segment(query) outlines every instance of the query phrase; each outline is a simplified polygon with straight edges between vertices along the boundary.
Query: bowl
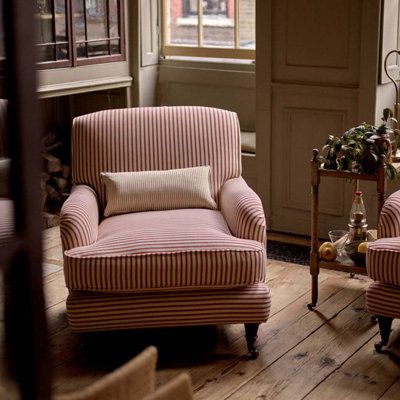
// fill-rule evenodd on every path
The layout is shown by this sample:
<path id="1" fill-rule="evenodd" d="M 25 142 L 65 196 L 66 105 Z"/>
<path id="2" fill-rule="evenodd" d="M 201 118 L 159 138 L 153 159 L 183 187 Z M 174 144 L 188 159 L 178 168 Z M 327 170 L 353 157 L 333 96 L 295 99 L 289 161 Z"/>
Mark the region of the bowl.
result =
<path id="1" fill-rule="evenodd" d="M 354 241 L 349 243 L 345 245 L 345 250 L 347 254 L 357 266 L 365 267 L 366 261 L 366 255 L 365 253 L 361 253 L 357 251 L 358 247 L 359 244 L 365 241 L 366 240 L 362 240 L 358 241 Z"/>

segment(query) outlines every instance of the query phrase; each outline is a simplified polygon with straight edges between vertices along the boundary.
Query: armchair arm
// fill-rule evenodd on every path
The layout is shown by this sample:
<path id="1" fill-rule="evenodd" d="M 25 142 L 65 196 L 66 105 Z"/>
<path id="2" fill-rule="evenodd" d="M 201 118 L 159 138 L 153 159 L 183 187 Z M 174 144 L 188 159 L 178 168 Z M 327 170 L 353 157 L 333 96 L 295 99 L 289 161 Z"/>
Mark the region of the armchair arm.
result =
<path id="1" fill-rule="evenodd" d="M 227 180 L 221 188 L 220 197 L 220 205 L 221 211 L 226 220 L 231 231 L 236 237 L 258 241 L 266 245 L 266 222 L 262 204 L 260 199 L 257 195 L 246 183 L 242 177 Z"/>
<path id="2" fill-rule="evenodd" d="M 385 202 L 380 215 L 378 227 L 378 237 L 381 238 L 400 237 L 400 189 L 388 197 Z"/>
<path id="3" fill-rule="evenodd" d="M 99 212 L 97 196 L 94 190 L 88 186 L 84 185 L 78 185 L 73 187 L 71 194 L 64 204 L 61 211 L 60 226 L 61 236 L 63 251 L 76 247 L 85 246 L 89 245 L 95 242 L 98 234 Z"/>

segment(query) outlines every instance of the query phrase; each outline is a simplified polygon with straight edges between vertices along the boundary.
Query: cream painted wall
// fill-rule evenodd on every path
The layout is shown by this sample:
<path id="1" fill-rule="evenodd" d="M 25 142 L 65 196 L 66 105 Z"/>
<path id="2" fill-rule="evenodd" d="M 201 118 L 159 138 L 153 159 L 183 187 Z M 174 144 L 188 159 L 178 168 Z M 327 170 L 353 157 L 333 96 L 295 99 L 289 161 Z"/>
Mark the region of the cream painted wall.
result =
<path id="1" fill-rule="evenodd" d="M 213 62 L 207 62 L 171 61 L 167 60 L 160 63 L 157 91 L 158 105 L 200 105 L 227 109 L 237 113 L 243 130 L 254 130 L 255 126 L 255 69 L 253 64 L 225 64 Z"/>

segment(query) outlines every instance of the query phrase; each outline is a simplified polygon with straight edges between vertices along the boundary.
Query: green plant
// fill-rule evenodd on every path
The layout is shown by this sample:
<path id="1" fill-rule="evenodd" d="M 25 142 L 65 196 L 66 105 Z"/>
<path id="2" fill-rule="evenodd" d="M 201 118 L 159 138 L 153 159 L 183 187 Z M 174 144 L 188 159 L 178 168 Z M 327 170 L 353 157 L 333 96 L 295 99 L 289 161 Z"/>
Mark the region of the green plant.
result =
<path id="1" fill-rule="evenodd" d="M 359 173 L 375 174 L 381 162 L 380 156 L 385 154 L 386 160 L 385 162 L 386 166 L 387 179 L 393 180 L 397 178 L 398 174 L 391 162 L 391 146 L 389 138 L 390 129 L 387 123 L 394 120 L 393 115 L 390 109 L 385 109 L 383 115 L 383 124 L 378 127 L 365 123 L 352 128 L 347 131 L 340 137 L 329 135 L 327 140 L 321 151 L 320 159 L 325 169 L 349 171 Z"/>

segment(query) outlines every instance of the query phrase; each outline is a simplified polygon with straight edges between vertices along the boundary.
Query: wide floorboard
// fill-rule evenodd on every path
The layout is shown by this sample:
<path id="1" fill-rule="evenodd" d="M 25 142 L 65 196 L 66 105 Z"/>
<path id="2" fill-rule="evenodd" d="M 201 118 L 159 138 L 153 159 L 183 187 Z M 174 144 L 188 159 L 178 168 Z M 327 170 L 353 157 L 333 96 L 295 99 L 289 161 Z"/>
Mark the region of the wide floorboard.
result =
<path id="1" fill-rule="evenodd" d="M 393 400 L 400 399 L 400 322 L 395 320 L 388 354 L 376 354 L 373 344 L 379 339 L 377 326 L 364 309 L 364 292 L 370 281 L 364 275 L 350 278 L 348 274 L 331 271 L 321 271 L 318 309 L 310 312 L 306 306 L 310 296 L 310 275 L 307 267 L 273 261 L 268 262 L 268 280 L 272 295 L 272 310 L 270 320 L 260 328 L 258 342 L 260 357 L 253 361 L 247 358 L 244 330 L 242 325 L 147 330 L 81 335 L 74 334 L 69 327 L 65 311 L 65 299 L 67 295 L 62 269 L 62 257 L 58 228 L 50 228 L 44 232 L 45 268 L 45 292 L 51 344 L 53 385 L 54 393 L 65 393 L 88 385 L 123 363 L 149 345 L 155 345 L 159 351 L 157 385 L 163 384 L 182 371 L 190 371 L 196 399 L 252 399 L 309 400 L 370 399 Z M 11 388 L 6 386 L 6 393 L 10 394 Z"/>

